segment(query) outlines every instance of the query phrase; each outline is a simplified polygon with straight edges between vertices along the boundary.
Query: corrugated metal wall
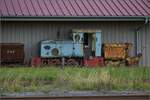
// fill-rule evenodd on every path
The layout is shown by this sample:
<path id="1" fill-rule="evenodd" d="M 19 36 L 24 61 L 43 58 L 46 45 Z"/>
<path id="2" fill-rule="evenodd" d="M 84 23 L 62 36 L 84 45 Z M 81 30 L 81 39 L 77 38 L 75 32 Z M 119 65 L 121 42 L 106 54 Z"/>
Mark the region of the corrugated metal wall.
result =
<path id="1" fill-rule="evenodd" d="M 143 55 L 142 59 L 141 64 L 147 66 L 145 65 L 150 66 L 150 22 L 147 24 L 140 30 L 139 35 L 139 40 L 138 38 L 139 42 L 139 49 L 138 47 L 139 51 L 141 51 Z"/>
<path id="2" fill-rule="evenodd" d="M 1 41 L 2 35 L 2 29 L 1 18 L 0 21 L 0 44 L 2 40 Z"/>
<path id="3" fill-rule="evenodd" d="M 38 44 L 41 40 L 52 39 L 56 39 L 58 38 L 57 34 L 59 30 L 60 32 L 60 39 L 69 39 L 71 34 L 70 34 L 72 29 L 98 29 L 102 30 L 103 34 L 102 35 L 102 39 L 103 43 L 118 42 L 129 42 L 134 43 L 135 39 L 135 31 L 134 33 L 135 28 L 143 23 L 144 22 L 2 22 L 2 42 L 7 42 L 5 43 L 14 42 L 14 43 L 19 42 L 24 43 L 25 47 L 25 61 L 28 62 L 31 58 L 33 56 L 37 56 L 39 52 L 39 44 Z M 149 61 L 150 59 L 150 55 L 148 58 L 147 55 L 149 49 L 150 51 L 150 47 L 148 43 L 150 42 L 149 39 L 144 39 L 149 37 L 148 36 L 150 34 L 147 34 L 150 30 L 147 29 L 149 28 L 145 28 L 142 32 L 143 33 L 141 37 L 142 39 L 141 38 L 142 43 L 146 44 L 146 48 L 147 47 L 144 52 L 144 55 L 142 63 L 144 65 L 150 65 Z M 134 55 L 135 49 L 134 51 L 134 46 L 131 53 L 131 55 Z"/>
<path id="4" fill-rule="evenodd" d="M 2 30 L 1 27 L 2 29 L 1 24 L 1 19 L 0 22 L 0 44 L 1 42 L 2 34 Z M 0 58 L 1 56 L 1 49 L 0 50 Z M 1 45 L 0 47 L 1 48 Z"/>

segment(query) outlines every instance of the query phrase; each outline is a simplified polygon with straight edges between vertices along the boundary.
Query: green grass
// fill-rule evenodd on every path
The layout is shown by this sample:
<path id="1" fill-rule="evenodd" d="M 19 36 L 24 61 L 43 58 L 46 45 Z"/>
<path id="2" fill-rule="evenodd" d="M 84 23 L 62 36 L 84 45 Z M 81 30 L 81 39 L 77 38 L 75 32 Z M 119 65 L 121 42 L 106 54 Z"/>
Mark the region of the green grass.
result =
<path id="1" fill-rule="evenodd" d="M 104 90 L 108 91 L 111 90 L 123 91 L 130 90 L 150 90 L 150 68 L 142 67 L 130 67 L 132 68 L 126 67 L 115 67 L 95 68 L 88 68 L 84 67 L 80 68 L 76 67 L 67 67 L 63 69 L 58 68 L 54 67 L 31 68 L 27 67 L 28 68 L 20 67 L 22 68 L 16 67 L 12 68 L 2 67 L 4 68 L 0 68 L 0 92 L 25 92 L 30 91 L 34 92 L 38 91 L 47 92 L 55 90 L 53 89 L 66 90 L 95 90 L 99 91 Z"/>

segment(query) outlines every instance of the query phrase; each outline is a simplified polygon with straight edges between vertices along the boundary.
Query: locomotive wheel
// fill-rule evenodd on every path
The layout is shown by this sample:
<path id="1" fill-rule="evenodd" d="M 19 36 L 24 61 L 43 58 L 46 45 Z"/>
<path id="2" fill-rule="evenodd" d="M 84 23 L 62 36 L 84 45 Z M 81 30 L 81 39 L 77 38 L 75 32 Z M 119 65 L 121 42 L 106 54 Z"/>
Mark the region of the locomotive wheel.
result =
<path id="1" fill-rule="evenodd" d="M 51 62 L 52 65 L 60 65 L 61 63 L 62 62 L 58 59 L 53 59 Z"/>
<path id="2" fill-rule="evenodd" d="M 42 59 L 42 64 L 44 65 L 48 64 L 48 60 L 46 59 Z"/>
<path id="3" fill-rule="evenodd" d="M 78 61 L 77 61 L 74 59 L 68 59 L 67 61 L 67 65 L 74 65 L 78 66 L 79 65 Z"/>
<path id="4" fill-rule="evenodd" d="M 48 65 L 52 65 L 52 62 L 49 58 L 48 63 Z"/>

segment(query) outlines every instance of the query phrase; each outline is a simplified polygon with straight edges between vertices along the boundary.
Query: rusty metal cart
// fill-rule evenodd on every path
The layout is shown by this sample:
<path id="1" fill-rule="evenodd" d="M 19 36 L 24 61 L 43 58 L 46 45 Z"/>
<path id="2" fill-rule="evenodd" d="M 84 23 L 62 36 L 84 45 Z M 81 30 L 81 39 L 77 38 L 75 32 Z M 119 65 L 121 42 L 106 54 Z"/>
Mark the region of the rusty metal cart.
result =
<path id="1" fill-rule="evenodd" d="M 131 48 L 130 43 L 105 43 L 103 46 L 103 52 L 106 66 L 107 65 L 116 65 L 125 64 L 126 63 L 126 59 L 128 56 L 130 46 Z"/>

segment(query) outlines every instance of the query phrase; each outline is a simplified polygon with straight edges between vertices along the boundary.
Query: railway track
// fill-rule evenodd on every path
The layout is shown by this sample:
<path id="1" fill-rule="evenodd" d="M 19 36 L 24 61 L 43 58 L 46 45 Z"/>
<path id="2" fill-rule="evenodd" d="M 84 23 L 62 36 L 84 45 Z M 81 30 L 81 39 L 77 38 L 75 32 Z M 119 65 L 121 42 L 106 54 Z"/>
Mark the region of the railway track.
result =
<path id="1" fill-rule="evenodd" d="M 67 96 L 57 97 L 43 96 L 29 96 L 21 97 L 23 96 L 19 97 L 0 97 L 0 100 L 150 100 L 150 95 L 123 95 L 119 96 Z"/>

